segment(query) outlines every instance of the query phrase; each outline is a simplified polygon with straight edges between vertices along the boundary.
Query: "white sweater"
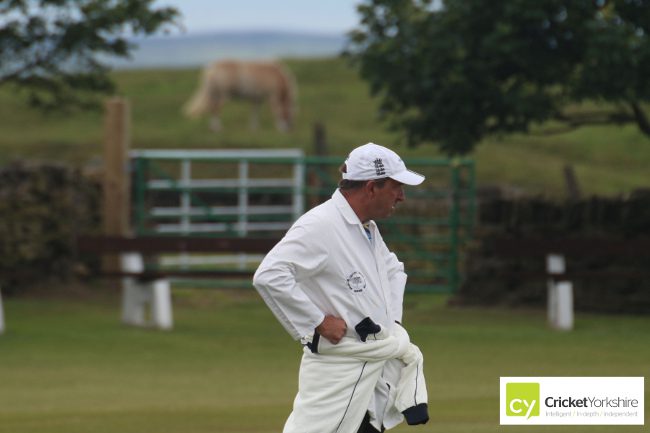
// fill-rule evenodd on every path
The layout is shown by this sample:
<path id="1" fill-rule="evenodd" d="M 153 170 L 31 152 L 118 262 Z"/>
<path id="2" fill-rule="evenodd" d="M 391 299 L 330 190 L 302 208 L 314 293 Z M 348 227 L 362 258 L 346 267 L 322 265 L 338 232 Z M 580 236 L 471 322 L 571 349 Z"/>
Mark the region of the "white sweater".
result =
<path id="1" fill-rule="evenodd" d="M 330 200 L 310 210 L 297 220 L 284 237 L 264 258 L 254 276 L 253 284 L 276 317 L 295 340 L 310 335 L 323 320 L 325 315 L 331 315 L 345 319 L 348 329 L 348 335 L 355 336 L 354 326 L 364 318 L 369 317 L 384 329 L 390 330 L 395 321 L 401 321 L 403 296 L 406 280 L 403 265 L 387 248 L 374 222 L 370 221 L 369 228 L 372 241 L 368 239 L 361 222 L 341 192 L 337 189 Z"/>

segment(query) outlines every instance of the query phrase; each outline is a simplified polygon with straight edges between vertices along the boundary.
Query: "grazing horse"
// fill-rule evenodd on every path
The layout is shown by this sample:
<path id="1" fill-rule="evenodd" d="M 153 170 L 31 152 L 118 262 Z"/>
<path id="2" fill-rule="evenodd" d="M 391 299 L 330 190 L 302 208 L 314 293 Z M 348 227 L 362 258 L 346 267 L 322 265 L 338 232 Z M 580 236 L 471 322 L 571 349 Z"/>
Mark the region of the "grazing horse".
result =
<path id="1" fill-rule="evenodd" d="M 250 101 L 253 108 L 251 118 L 251 128 L 256 129 L 259 123 L 259 112 L 261 104 L 268 100 L 275 118 L 276 127 L 281 131 L 286 131 L 292 127 L 295 110 L 295 80 L 288 70 L 276 62 L 253 62 L 228 60 L 216 62 L 204 68 L 199 87 L 194 95 L 184 108 L 185 113 L 190 117 L 196 117 L 206 113 L 211 115 L 210 127 L 215 131 L 219 131 L 221 127 L 219 116 L 223 104 L 230 99 L 238 99 Z"/>

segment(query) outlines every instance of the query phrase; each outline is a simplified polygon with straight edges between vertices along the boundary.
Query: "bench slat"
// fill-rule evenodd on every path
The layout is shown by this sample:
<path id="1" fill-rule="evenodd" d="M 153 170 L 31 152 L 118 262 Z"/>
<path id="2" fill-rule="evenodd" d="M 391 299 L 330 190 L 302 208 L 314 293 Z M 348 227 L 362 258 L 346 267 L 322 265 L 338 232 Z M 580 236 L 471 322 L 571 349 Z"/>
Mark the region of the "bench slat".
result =
<path id="1" fill-rule="evenodd" d="M 252 270 L 224 270 L 202 271 L 175 271 L 158 270 L 154 271 L 135 272 L 117 271 L 112 271 L 102 272 L 102 277 L 113 278 L 118 278 L 131 277 L 141 281 L 148 281 L 166 278 L 176 278 L 181 279 L 186 278 L 191 279 L 202 278 L 225 279 L 243 279 L 241 278 L 251 279 L 254 273 Z"/>
<path id="2" fill-rule="evenodd" d="M 235 253 L 239 252 L 256 253 L 266 253 L 280 240 L 276 238 L 218 238 L 167 236 L 141 236 L 132 238 L 115 236 L 82 236 L 77 239 L 78 252 L 101 254 L 136 252 L 147 254 L 171 252 L 214 252 Z"/>
<path id="3" fill-rule="evenodd" d="M 536 238 L 523 238 L 517 239 L 501 238 L 487 241 L 485 242 L 496 254 L 510 256 L 535 256 L 551 254 L 561 254 L 569 256 L 581 256 L 585 257 L 598 256 L 608 256 L 612 255 L 633 257 L 647 255 L 650 250 L 650 240 L 646 239 L 619 240 L 590 238 L 568 239 L 551 240 Z"/>

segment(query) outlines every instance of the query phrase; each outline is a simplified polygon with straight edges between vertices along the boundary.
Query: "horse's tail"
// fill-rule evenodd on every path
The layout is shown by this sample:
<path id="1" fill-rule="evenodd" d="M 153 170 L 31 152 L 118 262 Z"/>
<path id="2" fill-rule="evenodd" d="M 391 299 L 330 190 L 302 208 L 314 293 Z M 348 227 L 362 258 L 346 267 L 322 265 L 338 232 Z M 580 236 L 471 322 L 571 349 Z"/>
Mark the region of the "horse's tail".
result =
<path id="1" fill-rule="evenodd" d="M 209 78 L 208 74 L 204 71 L 200 85 L 190 100 L 184 105 L 183 110 L 186 116 L 193 118 L 197 117 L 209 111 L 210 105 L 210 95 Z"/>

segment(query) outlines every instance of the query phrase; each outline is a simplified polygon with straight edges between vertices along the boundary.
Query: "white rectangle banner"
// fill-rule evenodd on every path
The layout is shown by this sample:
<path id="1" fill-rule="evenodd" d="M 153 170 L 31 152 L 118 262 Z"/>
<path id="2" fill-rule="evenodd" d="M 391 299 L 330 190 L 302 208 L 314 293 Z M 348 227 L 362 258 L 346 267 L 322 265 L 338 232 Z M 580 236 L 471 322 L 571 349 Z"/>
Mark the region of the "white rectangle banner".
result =
<path id="1" fill-rule="evenodd" d="M 500 377 L 500 425 L 644 425 L 644 377 Z"/>

